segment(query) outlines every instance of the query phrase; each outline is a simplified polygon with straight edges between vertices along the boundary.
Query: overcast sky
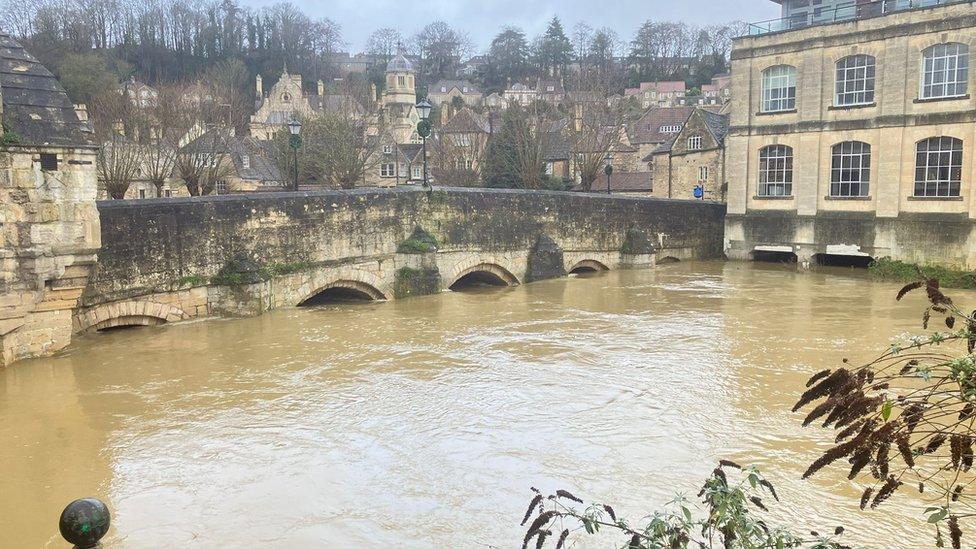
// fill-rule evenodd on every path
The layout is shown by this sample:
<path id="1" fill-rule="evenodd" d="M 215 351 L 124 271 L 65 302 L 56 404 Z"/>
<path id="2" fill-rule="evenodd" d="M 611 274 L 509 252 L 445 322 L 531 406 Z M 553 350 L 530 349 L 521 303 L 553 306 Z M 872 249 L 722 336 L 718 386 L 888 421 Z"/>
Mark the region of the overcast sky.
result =
<path id="1" fill-rule="evenodd" d="M 378 28 L 395 27 L 408 37 L 429 22 L 440 20 L 468 33 L 478 50 L 486 49 L 492 38 L 503 25 L 514 25 L 523 28 L 530 38 L 543 31 L 553 15 L 560 16 L 568 35 L 576 21 L 585 21 L 594 28 L 608 26 L 616 30 L 622 39 L 629 40 L 638 26 L 647 19 L 684 21 L 690 24 L 705 24 L 722 23 L 734 20 L 753 21 L 775 18 L 780 7 L 769 0 L 416 0 L 410 2 L 399 0 L 292 0 L 311 17 L 328 17 L 341 24 L 344 37 L 352 51 L 361 51 L 370 32 Z M 260 6 L 271 4 L 274 0 L 248 0 L 249 5 Z"/>

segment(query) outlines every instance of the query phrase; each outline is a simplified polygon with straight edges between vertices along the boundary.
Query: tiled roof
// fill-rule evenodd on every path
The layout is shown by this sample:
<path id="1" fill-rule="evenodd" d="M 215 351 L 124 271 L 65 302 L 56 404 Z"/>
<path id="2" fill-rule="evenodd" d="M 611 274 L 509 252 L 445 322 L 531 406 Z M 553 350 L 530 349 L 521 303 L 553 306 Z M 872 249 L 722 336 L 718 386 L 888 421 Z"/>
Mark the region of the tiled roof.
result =
<path id="1" fill-rule="evenodd" d="M 694 111 L 694 107 L 688 106 L 680 106 L 678 107 L 652 107 L 635 123 L 629 127 L 630 139 L 633 144 L 648 144 L 663 143 L 674 137 L 674 133 L 661 133 L 661 127 L 684 125 Z"/>
<path id="2" fill-rule="evenodd" d="M 78 120 L 72 103 L 55 77 L 17 42 L 8 35 L 0 33 L 0 91 L 3 97 L 3 122 L 10 132 L 17 134 L 23 144 L 93 147 L 95 143 L 90 126 Z"/>
<path id="3" fill-rule="evenodd" d="M 542 135 L 542 146 L 545 161 L 552 161 L 569 160 L 571 155 L 571 145 L 568 139 L 563 132 L 547 132 Z"/>

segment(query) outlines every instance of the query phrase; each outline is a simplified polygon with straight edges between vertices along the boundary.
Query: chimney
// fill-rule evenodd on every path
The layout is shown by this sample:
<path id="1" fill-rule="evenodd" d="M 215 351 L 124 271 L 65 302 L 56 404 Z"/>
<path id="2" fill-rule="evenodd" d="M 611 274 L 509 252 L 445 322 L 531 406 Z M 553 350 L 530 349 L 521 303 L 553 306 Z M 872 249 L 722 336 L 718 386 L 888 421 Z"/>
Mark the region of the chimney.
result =
<path id="1" fill-rule="evenodd" d="M 325 88 L 324 81 L 320 78 L 317 82 L 317 92 L 320 97 L 324 96 L 325 94 Z"/>
<path id="2" fill-rule="evenodd" d="M 583 108 L 582 104 L 578 102 L 574 104 L 574 128 L 577 133 L 582 132 L 583 118 Z"/>
<path id="3" fill-rule="evenodd" d="M 442 126 L 447 124 L 450 118 L 450 105 L 446 103 L 442 103 L 441 107 L 440 116 L 440 121 Z"/>
<path id="4" fill-rule="evenodd" d="M 375 83 L 371 83 L 370 86 L 370 94 L 373 99 L 377 101 L 381 100 L 380 99 L 377 94 L 377 87 Z"/>
<path id="5" fill-rule="evenodd" d="M 256 74 L 256 96 L 258 99 L 263 98 L 263 79 L 261 74 Z"/>

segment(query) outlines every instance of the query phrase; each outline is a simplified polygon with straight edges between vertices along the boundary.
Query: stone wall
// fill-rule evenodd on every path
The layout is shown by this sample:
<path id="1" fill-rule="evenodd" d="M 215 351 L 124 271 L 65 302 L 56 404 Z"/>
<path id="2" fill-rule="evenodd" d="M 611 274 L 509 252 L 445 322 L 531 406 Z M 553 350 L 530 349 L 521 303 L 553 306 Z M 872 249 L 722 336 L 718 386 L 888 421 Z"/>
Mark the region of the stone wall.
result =
<path id="1" fill-rule="evenodd" d="M 333 286 L 352 289 L 372 298 L 390 299 L 447 289 L 461 276 L 476 271 L 494 275 L 502 282 L 512 284 L 561 274 L 581 265 L 613 269 L 652 265 L 651 251 L 630 243 L 637 235 L 651 244 L 658 257 L 685 259 L 722 257 L 724 205 L 708 202 L 612 197 L 574 193 L 459 189 L 439 189 L 430 194 L 409 188 L 220 196 L 186 199 L 99 202 L 103 244 L 98 263 L 75 316 L 76 332 L 123 324 L 152 324 L 207 315 L 247 315 L 282 306 L 294 306 Z"/>
<path id="2" fill-rule="evenodd" d="M 94 150 L 57 147 L 12 147 L 0 152 L 0 290 L 0 366 L 25 358 L 49 354 L 67 346 L 72 335 L 72 313 L 84 288 L 99 245 L 100 234 L 95 199 L 97 183 L 93 166 Z M 40 157 L 41 153 L 56 155 L 57 170 L 41 170 Z"/>

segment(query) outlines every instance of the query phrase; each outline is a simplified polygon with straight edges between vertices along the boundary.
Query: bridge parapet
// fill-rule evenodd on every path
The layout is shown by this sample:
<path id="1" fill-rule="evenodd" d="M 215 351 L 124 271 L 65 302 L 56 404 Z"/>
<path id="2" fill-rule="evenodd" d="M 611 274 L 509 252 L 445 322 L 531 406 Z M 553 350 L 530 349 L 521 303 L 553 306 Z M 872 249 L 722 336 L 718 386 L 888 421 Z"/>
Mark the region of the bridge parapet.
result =
<path id="1" fill-rule="evenodd" d="M 438 189 L 432 193 L 404 188 L 255 194 L 197 198 L 99 202 L 103 250 L 76 312 L 76 330 L 119 325 L 124 319 L 101 318 L 111 309 L 145 324 L 175 318 L 172 314 L 153 316 L 145 314 L 155 308 L 134 309 L 133 302 L 160 303 L 179 311 L 182 319 L 206 315 L 248 315 L 275 308 L 298 305 L 324 290 L 342 288 L 373 298 L 390 299 L 448 289 L 460 277 L 480 270 L 510 284 L 540 278 L 539 272 L 565 273 L 580 267 L 613 269 L 648 265 L 648 245 L 662 257 L 701 259 L 722 257 L 725 205 L 717 203 L 570 193 L 475 189 Z M 539 263 L 540 242 L 544 243 L 546 269 L 539 270 Z M 561 256 L 563 267 L 554 266 Z"/>

